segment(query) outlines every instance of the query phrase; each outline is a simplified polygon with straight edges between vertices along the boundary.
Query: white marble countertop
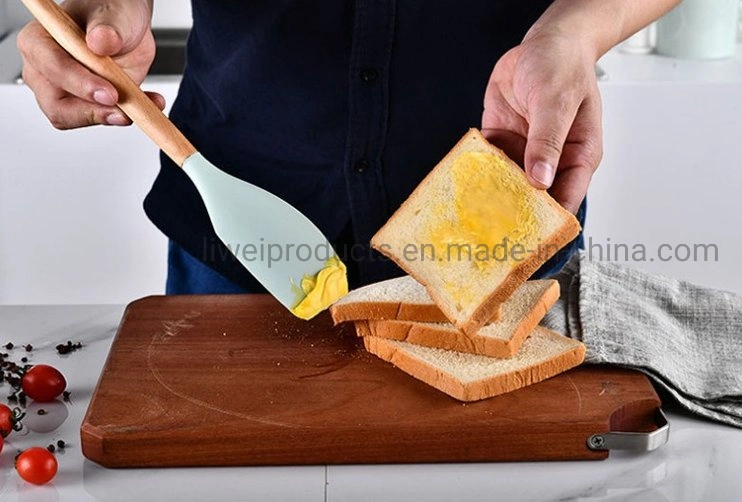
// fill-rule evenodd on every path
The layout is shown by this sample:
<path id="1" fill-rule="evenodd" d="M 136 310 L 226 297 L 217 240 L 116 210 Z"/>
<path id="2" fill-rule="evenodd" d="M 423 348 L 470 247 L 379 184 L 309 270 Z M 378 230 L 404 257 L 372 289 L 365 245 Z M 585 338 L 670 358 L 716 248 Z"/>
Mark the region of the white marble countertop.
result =
<path id="1" fill-rule="evenodd" d="M 103 468 L 83 458 L 79 443 L 79 427 L 122 313 L 123 306 L 0 306 L 0 343 L 33 344 L 30 363 L 50 363 L 65 373 L 71 393 L 71 404 L 65 404 L 68 417 L 57 430 L 46 433 L 15 433 L 9 437 L 0 457 L 0 501 L 142 501 L 312 501 L 478 500 L 527 501 L 554 500 L 725 501 L 739 500 L 742 487 L 742 430 L 699 420 L 668 409 L 671 431 L 669 443 L 654 452 L 646 454 L 613 453 L 607 461 L 520 463 L 286 467 L 238 468 L 138 469 L 114 470 Z M 13 457 L 17 450 L 36 445 L 43 446 L 62 438 L 70 445 L 58 457 L 60 468 L 57 476 L 49 485 L 38 487 L 23 482 L 12 469 Z M 68 340 L 83 342 L 83 349 L 66 356 L 58 355 L 54 346 Z M 19 359 L 23 355 L 14 349 L 12 359 Z M 0 395 L 8 389 L 0 386 Z"/>

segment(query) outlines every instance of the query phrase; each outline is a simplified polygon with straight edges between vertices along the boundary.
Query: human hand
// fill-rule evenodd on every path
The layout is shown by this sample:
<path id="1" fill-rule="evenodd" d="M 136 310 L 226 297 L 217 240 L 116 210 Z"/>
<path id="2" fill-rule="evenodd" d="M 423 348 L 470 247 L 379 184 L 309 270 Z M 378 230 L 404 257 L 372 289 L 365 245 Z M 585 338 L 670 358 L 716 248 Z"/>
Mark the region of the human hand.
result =
<path id="1" fill-rule="evenodd" d="M 585 47 L 579 46 L 579 39 L 555 34 L 536 35 L 525 39 L 523 43 L 507 52 L 496 64 L 485 92 L 482 132 L 492 143 L 501 148 L 523 167 L 532 186 L 549 190 L 552 196 L 569 211 L 576 212 L 585 195 L 592 176 L 602 157 L 601 101 L 594 70 L 595 56 Z"/>
<path id="2" fill-rule="evenodd" d="M 40 107 L 55 128 L 70 129 L 98 124 L 113 125 L 128 125 L 132 122 L 115 106 L 119 99 L 118 91 L 107 81 L 91 72 L 75 60 L 57 44 L 40 24 L 34 21 L 25 26 L 18 36 L 18 47 L 23 60 L 22 78 L 34 93 Z M 60 4 L 86 32 L 86 41 L 90 50 L 98 55 L 109 56 L 138 84 L 143 81 L 154 59 L 155 45 L 151 29 L 151 0 L 112 0 L 104 2 L 93 0 L 68 0 Z M 146 93 L 163 110 L 166 102 L 158 93 Z"/>

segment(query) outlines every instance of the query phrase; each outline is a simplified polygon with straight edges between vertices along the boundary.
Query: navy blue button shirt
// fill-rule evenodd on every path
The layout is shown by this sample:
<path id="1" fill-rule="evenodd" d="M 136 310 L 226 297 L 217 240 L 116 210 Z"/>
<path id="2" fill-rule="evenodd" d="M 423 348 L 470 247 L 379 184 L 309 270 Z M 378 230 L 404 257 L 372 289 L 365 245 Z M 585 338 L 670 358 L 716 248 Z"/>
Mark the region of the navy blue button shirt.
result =
<path id="1" fill-rule="evenodd" d="M 547 0 L 467 0 L 462 2 L 409 0 L 257 0 L 251 1 L 193 0 L 194 25 L 187 45 L 187 68 L 170 116 L 204 156 L 225 171 L 264 188 L 294 205 L 311 219 L 335 245 L 340 256 L 348 263 L 352 287 L 401 274 L 395 265 L 367 248 L 371 237 L 466 130 L 480 125 L 485 86 L 496 62 L 503 53 L 518 43 L 551 1 Z M 163 157 L 161 170 L 144 204 L 150 219 L 179 246 L 247 291 L 260 291 L 259 285 L 232 257 L 222 258 L 226 253 L 215 235 L 197 191 L 185 175 L 169 160 Z M 547 268 L 551 270 L 564 261 L 564 254 Z M 251 218 L 265 218 L 271 215 L 255 214 Z"/>

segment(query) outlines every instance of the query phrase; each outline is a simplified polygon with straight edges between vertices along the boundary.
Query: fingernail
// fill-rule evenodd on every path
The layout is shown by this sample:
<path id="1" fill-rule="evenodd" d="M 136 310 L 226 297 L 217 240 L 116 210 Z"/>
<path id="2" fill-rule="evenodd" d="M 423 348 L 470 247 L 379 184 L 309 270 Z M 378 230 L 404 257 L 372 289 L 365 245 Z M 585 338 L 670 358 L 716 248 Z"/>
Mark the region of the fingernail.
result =
<path id="1" fill-rule="evenodd" d="M 106 91 L 102 89 L 98 89 L 93 94 L 93 99 L 98 103 L 107 106 L 113 106 L 117 103 L 110 94 Z"/>
<path id="2" fill-rule="evenodd" d="M 555 174 L 555 169 L 549 164 L 545 162 L 540 161 L 535 163 L 530 172 L 532 178 L 539 182 L 549 188 L 553 182 Z"/>
<path id="3" fill-rule="evenodd" d="M 121 126 L 128 125 L 128 120 L 120 113 L 115 112 L 106 116 L 106 124 L 111 125 Z"/>

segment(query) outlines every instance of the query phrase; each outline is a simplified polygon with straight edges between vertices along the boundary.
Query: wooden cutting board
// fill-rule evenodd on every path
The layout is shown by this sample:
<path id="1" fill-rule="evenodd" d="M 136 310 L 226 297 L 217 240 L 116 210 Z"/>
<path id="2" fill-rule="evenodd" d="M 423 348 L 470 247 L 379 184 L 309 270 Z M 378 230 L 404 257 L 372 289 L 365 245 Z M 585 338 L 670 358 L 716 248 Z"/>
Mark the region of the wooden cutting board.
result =
<path id="1" fill-rule="evenodd" d="M 637 372 L 584 366 L 527 388 L 480 402 L 464 404 L 411 377 L 365 351 L 350 324 L 334 328 L 327 312 L 310 322 L 297 320 L 268 295 L 148 297 L 128 305 L 81 428 L 83 454 L 89 459 L 109 467 L 439 462 L 606 458 L 607 452 L 587 449 L 587 437 L 612 430 L 654 431 L 654 415 L 661 403 L 647 379 Z"/>

